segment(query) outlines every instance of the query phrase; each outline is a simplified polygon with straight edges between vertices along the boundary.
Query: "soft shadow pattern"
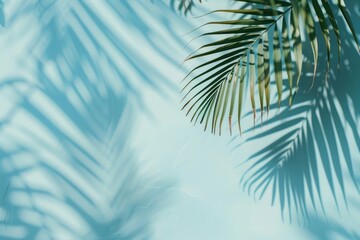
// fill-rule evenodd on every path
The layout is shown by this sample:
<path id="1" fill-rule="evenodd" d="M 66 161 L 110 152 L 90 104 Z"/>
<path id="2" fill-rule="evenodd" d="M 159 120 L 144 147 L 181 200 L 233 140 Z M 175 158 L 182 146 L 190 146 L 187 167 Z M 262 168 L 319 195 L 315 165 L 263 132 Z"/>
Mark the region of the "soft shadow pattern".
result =
<path id="1" fill-rule="evenodd" d="M 160 56 L 175 65 L 180 64 L 174 61 L 172 52 L 165 52 L 158 48 L 158 42 L 166 41 L 159 34 L 155 40 L 151 24 L 142 19 L 140 15 L 147 7 L 137 3 L 132 4 L 126 1 L 88 1 L 61 1 L 47 0 L 45 1 L 36 1 L 28 4 L 18 5 L 18 10 L 6 20 L 13 24 L 19 19 L 29 15 L 36 16 L 38 26 L 33 28 L 39 30 L 39 39 L 34 38 L 34 42 L 29 44 L 30 54 L 37 54 L 37 51 L 43 52 L 47 58 L 54 59 L 57 53 L 72 48 L 82 52 L 84 58 L 89 58 L 93 60 L 92 64 L 98 64 L 104 61 L 107 66 L 106 73 L 111 71 L 117 77 L 116 81 L 121 83 L 121 89 L 128 94 L 134 94 L 137 99 L 141 99 L 136 90 L 139 84 L 152 87 L 161 94 L 165 95 L 168 89 L 174 89 L 174 85 L 170 84 L 167 76 L 157 69 L 148 66 L 152 65 L 147 53 L 140 50 L 145 44 L 155 49 Z M 165 5 L 160 2 L 156 4 L 149 3 L 146 5 L 154 8 L 150 10 L 159 11 Z M 168 30 L 172 37 L 177 38 L 169 26 Z M 117 23 L 114 29 L 113 22 Z M 150 16 L 146 15 L 144 19 Z"/>
<path id="2" fill-rule="evenodd" d="M 194 0 L 170 0 L 170 5 L 173 10 L 175 10 L 175 8 L 179 11 L 184 13 L 186 15 L 190 12 L 191 14 L 191 10 L 194 6 Z"/>
<path id="3" fill-rule="evenodd" d="M 34 119 L 21 127 L 21 135 L 12 137 L 13 146 L 2 152 L 2 181 L 9 183 L 1 188 L 5 198 L 2 203 L 6 213 L 0 234 L 9 238 L 34 239 L 145 239 L 151 236 L 152 217 L 159 207 L 163 207 L 165 197 L 162 189 L 148 189 L 147 185 L 166 187 L 164 182 L 158 182 L 153 178 L 149 179 L 139 174 L 135 155 L 130 143 L 132 119 L 129 105 L 123 97 L 114 95 L 101 96 L 93 93 L 84 110 L 74 109 L 73 102 L 63 95 L 57 95 L 58 89 L 43 75 L 43 88 L 35 91 L 39 94 L 54 108 L 58 108 L 61 115 L 56 117 L 50 113 L 44 112 L 40 103 L 25 98 L 18 107 L 23 110 L 25 119 Z M 35 131 L 36 125 L 42 126 Z"/>
<path id="4" fill-rule="evenodd" d="M 341 225 L 335 222 L 329 221 L 322 219 L 317 216 L 313 216 L 309 217 L 312 218 L 312 223 L 308 230 L 311 236 L 315 237 L 320 240 L 329 240 L 333 239 L 350 240 L 356 240 L 360 239 L 360 235 L 356 233 L 349 231 Z"/>
<path id="5" fill-rule="evenodd" d="M 3 8 L 4 4 L 2 0 L 0 2 L 0 26 L 1 24 L 4 28 L 5 24 L 5 18 Z"/>
<path id="6" fill-rule="evenodd" d="M 125 15 L 136 17 L 134 6 L 128 3 L 116 4 L 112 1 L 92 1 L 93 6 L 84 1 L 40 1 L 26 4 L 18 3 L 16 13 L 8 18 L 7 25 L 30 37 L 23 58 L 19 60 L 19 68 L 27 72 L 26 76 L 10 78 L 1 81 L 1 92 L 10 91 L 16 100 L 11 109 L 1 121 L 0 145 L 1 173 L 1 190 L 2 195 L 0 214 L 1 219 L 0 238 L 16 239 L 151 239 L 155 214 L 166 205 L 166 190 L 172 183 L 142 173 L 137 163 L 137 156 L 131 135 L 135 120 L 133 113 L 133 108 L 141 106 L 141 97 L 136 89 L 140 86 L 150 86 L 161 94 L 173 87 L 165 81 L 166 77 L 155 69 L 149 67 L 149 59 L 144 59 L 138 49 L 134 48 L 132 40 L 122 27 L 131 28 L 126 21 L 133 21 Z M 132 31 L 142 42 L 146 40 L 148 24 L 140 21 Z M 111 29 L 108 23 L 115 19 L 119 21 L 119 29 Z M 161 57 L 172 59 L 167 54 Z"/>
<path id="7" fill-rule="evenodd" d="M 327 217 L 322 217 L 318 215 L 310 214 L 309 218 L 310 220 L 310 224 L 308 224 L 304 230 L 309 234 L 316 239 L 323 240 L 330 240 L 334 239 L 343 240 L 360 240 L 360 235 L 358 225 L 360 213 L 360 206 L 359 202 L 360 198 L 359 194 L 348 194 L 347 200 L 349 207 L 349 213 L 342 214 L 341 218 L 340 216 Z M 360 166 L 359 161 L 356 161 L 354 166 L 359 168 Z M 357 184 L 360 185 L 360 179 L 357 177 Z M 349 181 L 349 179 L 344 178 L 345 182 Z"/>
<path id="8" fill-rule="evenodd" d="M 360 133 L 357 124 L 360 115 L 358 90 L 360 85 L 356 78 L 360 73 L 358 68 L 360 61 L 359 55 L 354 48 L 351 42 L 346 41 L 348 33 L 342 31 L 344 53 L 342 57 L 340 69 L 334 64 L 326 87 L 323 87 L 324 75 L 318 75 L 314 87 L 310 89 L 312 81 L 310 60 L 305 59 L 305 67 L 309 69 L 309 74 L 303 76 L 304 80 L 291 108 L 287 107 L 287 101 L 283 101 L 281 111 L 276 113 L 277 106 L 272 106 L 274 117 L 255 127 L 247 132 L 245 142 L 238 145 L 239 152 L 249 146 L 256 148 L 242 164 L 246 170 L 241 179 L 241 186 L 255 197 L 261 199 L 267 194 L 272 203 L 278 202 L 281 208 L 282 216 L 286 216 L 289 220 L 296 219 L 300 221 L 309 220 L 312 213 L 316 215 L 320 213 L 325 214 L 334 205 L 340 211 L 346 209 L 348 192 L 354 186 L 358 190 L 356 178 L 359 174 L 354 171 L 353 164 L 355 155 L 360 151 Z M 349 9 L 357 9 L 359 4 L 349 2 Z M 319 69 L 325 72 L 326 64 L 319 64 Z M 354 22 L 358 22 L 359 16 L 353 11 Z M 286 91 L 288 95 L 288 84 L 284 81 Z M 345 182 L 345 176 L 350 176 L 350 181 Z M 322 58 L 326 58 L 323 50 Z M 356 28 L 359 32 L 359 24 Z M 312 51 L 308 47 L 307 52 Z M 332 57 L 336 60 L 336 55 Z"/>

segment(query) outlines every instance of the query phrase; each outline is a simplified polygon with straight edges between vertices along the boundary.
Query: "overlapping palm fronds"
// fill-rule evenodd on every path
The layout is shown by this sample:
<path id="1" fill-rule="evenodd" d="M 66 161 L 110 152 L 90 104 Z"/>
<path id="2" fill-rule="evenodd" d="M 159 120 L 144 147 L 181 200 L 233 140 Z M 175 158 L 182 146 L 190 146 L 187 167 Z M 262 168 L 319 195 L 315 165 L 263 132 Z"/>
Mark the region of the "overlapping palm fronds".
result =
<path id="1" fill-rule="evenodd" d="M 184 88 L 187 92 L 183 100 L 187 100 L 182 108 L 187 110 L 187 115 L 191 113 L 191 121 L 199 122 L 205 125 L 205 131 L 209 125 L 213 134 L 218 128 L 220 135 L 224 119 L 228 118 L 230 133 L 232 132 L 232 122 L 235 117 L 241 133 L 241 119 L 245 88 L 249 87 L 250 99 L 255 122 L 256 111 L 259 107 L 262 114 L 270 109 L 270 82 L 275 81 L 278 98 L 276 103 L 281 106 L 284 84 L 289 86 L 289 104 L 291 105 L 299 86 L 303 65 L 303 45 L 304 40 L 301 32 L 305 32 L 313 53 L 313 75 L 312 84 L 315 80 L 319 56 L 319 33 L 315 30 L 318 26 L 324 39 L 327 52 L 327 72 L 330 66 L 331 38 L 330 33 L 333 33 L 337 41 L 338 61 L 340 61 L 341 51 L 341 41 L 339 24 L 335 17 L 335 12 L 333 8 L 339 9 L 352 34 L 358 50 L 358 42 L 352 22 L 344 1 L 340 0 L 335 3 L 325 0 L 234 0 L 234 3 L 242 3 L 241 8 L 236 5 L 231 9 L 217 10 L 212 13 L 219 13 L 228 14 L 230 20 L 208 22 L 203 26 L 221 26 L 216 30 L 208 32 L 200 36 L 220 37 L 220 39 L 201 46 L 198 51 L 189 56 L 186 60 L 201 58 L 205 61 L 194 68 L 187 76 L 188 81 Z M 287 78 L 283 78 L 282 69 L 286 70 Z M 275 71 L 274 77 L 271 76 L 271 68 Z"/>

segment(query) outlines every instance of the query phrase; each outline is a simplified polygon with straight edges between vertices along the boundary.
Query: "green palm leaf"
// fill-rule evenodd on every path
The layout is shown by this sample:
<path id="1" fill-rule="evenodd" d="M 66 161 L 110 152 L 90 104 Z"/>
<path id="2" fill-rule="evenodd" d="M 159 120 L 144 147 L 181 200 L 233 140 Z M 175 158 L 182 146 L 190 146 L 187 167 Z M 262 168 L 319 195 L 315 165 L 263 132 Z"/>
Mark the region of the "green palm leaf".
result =
<path id="1" fill-rule="evenodd" d="M 241 110 L 241 106 L 235 107 L 235 104 L 243 104 L 243 100 L 234 102 L 235 96 L 239 94 L 240 88 L 236 88 L 240 79 L 248 81 L 250 99 L 255 121 L 255 116 L 258 106 L 263 113 L 265 96 L 267 112 L 270 105 L 270 81 L 275 80 L 279 108 L 282 101 L 283 89 L 283 82 L 287 81 L 290 88 L 289 95 L 289 105 L 291 105 L 299 85 L 302 71 L 302 43 L 306 39 L 302 39 L 301 32 L 305 32 L 310 44 L 313 55 L 313 85 L 316 76 L 319 57 L 319 42 L 316 24 L 318 24 L 324 39 L 327 52 L 327 62 L 326 79 L 330 66 L 330 31 L 334 32 L 338 45 L 338 54 L 340 59 L 341 49 L 341 42 L 338 24 L 334 17 L 333 7 L 339 8 L 347 25 L 353 34 L 354 41 L 358 44 L 353 26 L 345 4 L 342 0 L 334 4 L 326 0 L 314 0 L 310 1 L 302 0 L 232 0 L 236 3 L 243 3 L 243 7 L 238 7 L 234 4 L 232 9 L 220 9 L 210 13 L 223 14 L 230 17 L 226 20 L 208 22 L 202 26 L 218 26 L 219 30 L 206 32 L 200 36 L 212 36 L 219 39 L 203 45 L 185 60 L 200 59 L 206 60 L 195 68 L 186 76 L 187 82 L 183 90 L 188 90 L 183 100 L 187 99 L 183 107 L 188 109 L 187 114 L 192 113 L 191 121 L 202 117 L 200 123 L 203 123 L 203 118 L 212 119 L 211 133 L 221 132 L 224 116 L 228 115 L 230 132 L 231 132 L 232 117 L 235 109 Z M 238 77 L 238 70 L 241 63 L 245 66 L 242 77 Z M 273 79 L 270 75 L 270 68 L 276 70 Z M 283 68 L 287 73 L 287 79 L 283 78 Z M 238 121 L 240 127 L 241 113 L 238 113 Z M 257 93 L 259 97 L 259 104 L 255 101 Z M 293 92 L 294 80 L 296 80 L 296 88 Z M 272 55 L 274 56 L 273 62 L 268 58 Z M 259 87 L 255 92 L 255 85 Z"/>

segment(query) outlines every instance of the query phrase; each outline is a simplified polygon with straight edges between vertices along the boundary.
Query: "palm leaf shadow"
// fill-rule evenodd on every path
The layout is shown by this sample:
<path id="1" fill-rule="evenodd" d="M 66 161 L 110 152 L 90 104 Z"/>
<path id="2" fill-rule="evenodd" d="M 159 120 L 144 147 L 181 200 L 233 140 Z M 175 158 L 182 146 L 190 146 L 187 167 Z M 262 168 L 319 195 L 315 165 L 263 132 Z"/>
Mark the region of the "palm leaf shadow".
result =
<path id="1" fill-rule="evenodd" d="M 196 0 L 170 0 L 170 2 L 169 3 L 172 10 L 175 11 L 175 8 L 179 11 L 185 15 L 188 15 L 186 14 L 191 13 L 191 11 L 194 6 L 194 1 Z M 198 1 L 201 2 L 201 1 L 202 0 Z"/>
<path id="2" fill-rule="evenodd" d="M 304 94 L 297 94 L 292 108 L 286 108 L 271 119 L 247 131 L 248 138 L 242 143 L 237 145 L 238 151 L 250 147 L 255 150 L 241 165 L 245 170 L 240 181 L 243 188 L 258 200 L 267 196 L 273 205 L 276 201 L 280 207 L 282 216 L 289 219 L 308 220 L 314 219 L 313 214 L 326 214 L 330 207 L 335 205 L 339 212 L 344 208 L 347 209 L 347 196 L 352 184 L 358 190 L 357 174 L 353 166 L 355 152 L 360 152 L 360 134 L 357 124 L 360 113 L 358 103 L 359 97 L 355 90 L 360 88 L 359 82 L 352 78 L 359 75 L 357 68 L 359 61 L 359 54 L 352 50 L 352 45 L 348 43 L 344 45 L 345 58 L 350 59 L 342 63 L 339 71 L 332 71 L 326 87 L 322 87 L 323 77 L 318 77 L 314 87 L 309 91 L 305 90 Z M 299 89 L 309 89 L 312 77 L 309 73 Z M 351 181 L 345 184 L 344 177 L 350 176 Z M 320 64 L 318 69 L 326 69 L 325 64 Z M 281 106 L 285 106 L 287 101 L 283 100 Z M 287 95 L 289 89 L 284 85 Z M 278 108 L 273 104 L 272 109 Z M 348 9 L 355 9 L 354 6 Z M 337 69 L 334 65 L 332 69 Z"/>
<path id="3" fill-rule="evenodd" d="M 53 146 L 30 129 L 22 129 L 23 134 L 27 137 L 32 139 L 34 146 L 18 141 L 14 150 L 2 154 L 1 158 L 11 169 L 4 174 L 10 186 L 6 191 L 4 205 L 8 212 L 4 222 L 6 230 L 10 231 L 12 227 L 20 226 L 27 230 L 24 239 L 35 239 L 45 234 L 51 239 L 57 239 L 63 236 L 56 234 L 56 228 L 62 228 L 70 235 L 69 239 L 78 239 L 86 236 L 87 239 L 136 239 L 151 236 L 151 224 L 154 211 L 164 203 L 164 191 L 159 190 L 155 191 L 147 188 L 144 183 L 166 187 L 164 183 L 157 182 L 152 179 L 144 179 L 138 172 L 138 168 L 134 154 L 126 142 L 130 137 L 131 115 L 126 109 L 126 101 L 122 97 L 113 103 L 117 103 L 117 111 L 112 113 L 112 118 L 103 113 L 104 121 L 100 126 L 92 126 L 91 130 L 84 123 L 88 116 L 79 114 L 76 126 L 86 140 L 76 141 L 59 127 L 59 123 L 46 116 L 37 105 L 28 100 L 24 100 L 21 107 L 42 126 L 58 145 Z M 41 180 L 49 182 L 50 187 L 62 189 L 60 194 L 50 190 L 45 186 L 33 183 L 29 180 L 28 176 L 40 171 L 49 176 Z M 23 217 L 24 212 L 32 215 L 36 220 L 29 222 Z M 72 108 L 64 100 L 58 107 L 65 108 Z M 58 209 L 47 209 L 43 201 L 51 205 L 55 205 Z M 75 217 L 80 218 L 76 225 L 68 220 Z M 57 215 L 62 209 L 68 211 L 67 215 Z M 43 90 L 45 95 L 50 93 L 49 97 L 54 97 L 53 92 Z M 43 148 L 47 149 L 48 158 L 41 153 Z M 90 109 L 97 109 L 89 104 Z M 52 229 L 47 223 L 52 222 Z M 31 159 L 32 163 L 25 163 Z M 14 203 L 14 198 L 19 200 Z M 81 117 L 86 118 L 82 122 Z"/>
<path id="4" fill-rule="evenodd" d="M 4 5 L 3 0 L 1 0 L 0 3 L 0 26 L 1 24 L 4 28 L 5 24 L 5 18 L 3 9 Z"/>
<path id="5" fill-rule="evenodd" d="M 359 194 L 354 194 L 348 197 L 349 210 L 350 214 L 343 214 L 339 219 L 339 216 L 332 216 L 332 218 L 325 218 L 318 215 L 312 214 L 309 216 L 311 220 L 311 224 L 308 224 L 304 230 L 310 235 L 317 239 L 332 239 L 335 237 L 339 239 L 351 239 L 356 240 L 360 239 L 360 235 L 359 233 L 357 224 L 359 215 L 360 208 L 359 201 Z M 359 163 L 357 161 L 353 166 L 359 167 Z M 360 179 L 357 177 L 357 184 L 360 184 Z M 350 181 L 345 178 L 344 180 Z M 352 179 L 349 183 L 351 184 Z"/>
<path id="6" fill-rule="evenodd" d="M 133 100 L 139 96 L 135 86 L 129 79 L 128 70 L 116 61 L 120 59 L 133 72 L 137 72 L 139 81 L 153 87 L 161 94 L 166 83 L 152 81 L 149 76 L 159 79 L 166 79 L 160 72 L 143 67 L 150 64 L 135 53 L 131 54 L 129 46 L 117 44 L 119 40 L 94 11 L 81 1 L 74 8 L 68 0 L 41 7 L 42 2 L 37 5 L 37 16 L 41 25 L 41 34 L 31 41 L 27 55 L 35 65 L 28 68 L 38 81 L 34 84 L 25 78 L 8 79 L 3 88 L 9 88 L 18 95 L 20 99 L 6 118 L 2 120 L 2 138 L 11 140 L 11 146 L 2 144 L 0 153 L 2 181 L 8 185 L 0 186 L 4 197 L 1 205 L 6 212 L 0 234 L 9 238 L 36 239 L 40 238 L 59 239 L 150 239 L 152 234 L 153 218 L 166 203 L 166 189 L 173 183 L 141 174 L 138 166 L 136 153 L 131 143 L 134 122 L 133 107 L 141 107 L 141 103 Z M 12 21 L 20 18 L 22 14 L 32 14 L 33 9 L 22 7 Z M 117 14 L 124 13 L 130 5 L 125 4 L 116 10 Z M 97 36 L 91 32 L 96 26 L 102 30 Z M 69 3 L 69 9 L 57 9 Z M 111 52 L 107 48 L 109 44 L 113 47 Z"/>

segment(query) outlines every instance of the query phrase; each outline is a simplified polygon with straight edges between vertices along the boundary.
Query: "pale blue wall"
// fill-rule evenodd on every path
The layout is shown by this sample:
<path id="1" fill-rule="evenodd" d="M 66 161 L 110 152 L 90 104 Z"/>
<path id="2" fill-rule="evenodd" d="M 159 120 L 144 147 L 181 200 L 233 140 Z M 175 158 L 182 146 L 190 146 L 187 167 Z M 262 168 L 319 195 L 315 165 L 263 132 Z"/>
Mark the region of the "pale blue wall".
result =
<path id="1" fill-rule="evenodd" d="M 180 109 L 180 82 L 192 65 L 179 66 L 183 59 L 198 46 L 200 42 L 184 47 L 190 39 L 200 33 L 186 34 L 214 16 L 197 19 L 182 16 L 160 0 L 76 1 L 70 0 L 12 1 L 3 1 L 4 22 L 0 17 L 0 60 L 0 239 L 142 239 L 171 240 L 184 239 L 229 240 L 330 239 L 360 239 L 358 224 L 360 220 L 360 196 L 353 186 L 347 163 L 352 161 L 357 183 L 360 183 L 360 139 L 359 55 L 351 44 L 349 34 L 344 31 L 344 51 L 340 71 L 333 71 L 327 89 L 321 88 L 323 77 L 319 77 L 315 86 L 309 93 L 300 92 L 292 109 L 276 113 L 276 108 L 270 113 L 274 118 L 247 132 L 242 137 L 216 136 L 203 132 L 201 126 L 193 127 Z M 303 126 L 312 130 L 306 134 L 310 147 L 297 149 L 295 160 L 284 170 L 295 189 L 301 189 L 301 183 L 305 177 L 307 162 L 316 161 L 320 169 L 318 173 L 323 199 L 314 199 L 320 216 L 316 216 L 310 201 L 311 191 L 301 194 L 308 209 L 308 220 L 297 222 L 296 213 L 292 208 L 292 224 L 288 219 L 288 207 L 284 208 L 285 221 L 281 215 L 281 206 L 278 199 L 271 207 L 271 186 L 262 200 L 256 200 L 239 183 L 244 172 L 254 161 L 261 160 L 265 163 L 270 157 L 256 156 L 247 165 L 237 166 L 261 149 L 274 156 L 278 139 Z M 360 4 L 355 1 L 347 1 L 357 29 L 360 34 Z M 330 171 L 340 210 L 337 210 L 327 179 Z M 194 13 L 198 15 L 220 6 L 217 1 L 209 1 L 206 8 Z M 333 169 L 322 168 L 327 162 L 340 164 L 342 176 Z M 347 211 L 337 179 L 343 179 L 346 191 Z M 312 78 L 304 76 L 302 89 L 307 90 Z M 251 128 L 252 120 L 246 116 L 243 125 Z M 327 219 L 322 215 L 320 202 L 326 210 Z M 311 71 L 311 63 L 305 63 L 305 71 Z M 320 69 L 324 69 L 325 59 L 321 57 Z M 312 191 L 316 197 L 316 184 Z M 311 50 L 305 47 L 306 54 Z"/>

